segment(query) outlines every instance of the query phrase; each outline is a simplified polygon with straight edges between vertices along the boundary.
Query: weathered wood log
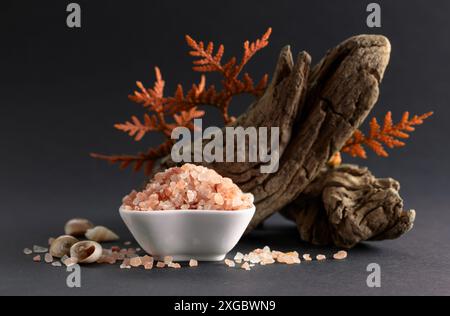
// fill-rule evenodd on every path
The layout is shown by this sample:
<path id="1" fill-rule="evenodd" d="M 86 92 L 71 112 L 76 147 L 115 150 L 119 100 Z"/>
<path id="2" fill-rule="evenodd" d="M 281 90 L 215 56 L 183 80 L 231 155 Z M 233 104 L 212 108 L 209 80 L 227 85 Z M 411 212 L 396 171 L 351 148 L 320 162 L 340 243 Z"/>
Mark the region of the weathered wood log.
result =
<path id="1" fill-rule="evenodd" d="M 412 228 L 416 215 L 415 211 L 403 211 L 403 201 L 399 194 L 400 186 L 398 182 L 392 179 L 376 179 L 367 168 L 363 168 L 352 165 L 343 165 L 335 169 L 324 169 L 321 173 L 304 191 L 295 201 L 285 208 L 282 212 L 286 217 L 296 222 L 300 235 L 303 240 L 316 245 L 335 245 L 339 247 L 350 248 L 363 241 L 372 241 L 398 238 Z"/>
<path id="2" fill-rule="evenodd" d="M 309 79 L 305 103 L 300 108 L 292 134 L 291 140 L 281 159 L 280 171 L 258 186 L 253 190 L 259 211 L 250 225 L 250 229 L 256 227 L 259 223 L 297 198 L 336 152 L 341 150 L 345 143 L 366 118 L 378 99 L 380 81 L 388 64 L 390 55 L 390 43 L 386 38 L 381 36 L 368 35 L 354 37 L 346 41 L 331 51 L 327 55 L 313 70 Z"/>

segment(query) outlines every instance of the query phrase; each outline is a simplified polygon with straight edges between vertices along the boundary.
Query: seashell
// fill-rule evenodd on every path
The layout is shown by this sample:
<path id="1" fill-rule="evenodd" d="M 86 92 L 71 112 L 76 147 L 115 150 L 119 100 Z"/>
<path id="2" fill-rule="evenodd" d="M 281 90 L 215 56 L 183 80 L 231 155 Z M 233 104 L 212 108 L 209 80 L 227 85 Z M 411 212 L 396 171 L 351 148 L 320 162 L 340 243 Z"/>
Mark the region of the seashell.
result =
<path id="1" fill-rule="evenodd" d="M 120 239 L 119 236 L 109 229 L 105 227 L 102 226 L 98 226 L 88 230 L 85 235 L 86 238 L 92 241 L 101 242 L 107 242 L 116 241 Z"/>
<path id="2" fill-rule="evenodd" d="M 78 241 L 79 240 L 72 236 L 66 235 L 59 237 L 53 241 L 50 247 L 50 253 L 53 257 L 57 258 L 61 258 L 70 253 L 70 250 L 72 246 L 78 242 Z"/>
<path id="3" fill-rule="evenodd" d="M 65 226 L 65 234 L 77 237 L 84 236 L 85 233 L 90 229 L 94 227 L 94 226 L 89 220 L 80 218 L 76 218 L 78 219 L 73 219 L 67 222 Z"/>
<path id="4" fill-rule="evenodd" d="M 71 247 L 70 252 L 71 260 L 78 263 L 83 264 L 83 263 L 88 264 L 97 262 L 101 258 L 103 251 L 102 246 L 96 242 L 92 241 L 83 241 L 75 244 Z"/>

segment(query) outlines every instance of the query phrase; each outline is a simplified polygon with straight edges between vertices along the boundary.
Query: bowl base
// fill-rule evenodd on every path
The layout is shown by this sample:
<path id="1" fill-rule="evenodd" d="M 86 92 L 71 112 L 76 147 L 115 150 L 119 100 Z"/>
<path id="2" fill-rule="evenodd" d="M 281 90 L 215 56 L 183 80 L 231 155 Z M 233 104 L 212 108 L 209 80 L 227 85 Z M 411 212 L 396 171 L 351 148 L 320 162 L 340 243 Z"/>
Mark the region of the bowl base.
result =
<path id="1" fill-rule="evenodd" d="M 218 255 L 198 255 L 192 254 L 194 255 L 169 255 L 173 257 L 173 261 L 176 262 L 187 262 L 191 260 L 192 259 L 199 261 L 215 262 L 224 260 L 226 256 L 226 254 Z M 158 261 L 162 261 L 164 260 L 164 256 L 154 256 L 154 259 Z"/>

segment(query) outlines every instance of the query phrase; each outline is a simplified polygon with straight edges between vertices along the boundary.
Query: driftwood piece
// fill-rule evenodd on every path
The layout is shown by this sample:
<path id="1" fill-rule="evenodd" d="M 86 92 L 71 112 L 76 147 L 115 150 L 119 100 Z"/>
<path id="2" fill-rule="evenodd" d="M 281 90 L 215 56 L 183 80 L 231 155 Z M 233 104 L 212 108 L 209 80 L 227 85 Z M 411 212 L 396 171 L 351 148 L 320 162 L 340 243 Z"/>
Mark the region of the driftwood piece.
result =
<path id="1" fill-rule="evenodd" d="M 305 52 L 300 53 L 294 63 L 290 47 L 285 47 L 281 52 L 272 81 L 264 95 L 251 106 L 247 112 L 238 118 L 234 125 L 244 127 L 280 127 L 280 166 L 278 172 L 271 174 L 261 174 L 259 163 L 205 163 L 208 167 L 213 168 L 223 176 L 229 177 L 245 191 L 254 194 L 257 211 L 247 231 L 252 230 L 274 213 L 282 210 L 298 223 L 303 239 L 318 244 L 334 244 L 344 247 L 351 247 L 359 241 L 395 238 L 410 229 L 414 220 L 414 212 L 405 213 L 401 211 L 401 200 L 398 194 L 398 186 L 394 180 L 375 180 L 367 170 L 354 167 L 342 167 L 324 174 L 323 170 L 331 157 L 343 147 L 345 143 L 365 119 L 377 101 L 379 94 L 379 85 L 389 62 L 391 46 L 387 38 L 376 35 L 362 35 L 350 38 L 332 50 L 311 70 L 311 57 Z M 367 185 L 358 192 L 379 192 L 365 199 L 352 194 L 344 179 L 348 181 L 355 179 Z M 327 186 L 338 173 L 342 182 L 340 191 Z M 174 166 L 169 157 L 163 161 L 162 168 Z M 365 210 L 368 215 L 360 219 L 356 216 Z M 346 202 L 343 208 L 338 206 L 341 200 Z M 381 211 L 370 211 L 378 206 Z M 330 208 L 330 212 L 318 211 Z M 356 217 L 345 217 L 351 213 Z"/>
<path id="2" fill-rule="evenodd" d="M 399 194 L 400 186 L 398 182 L 392 179 L 376 179 L 367 168 L 363 168 L 352 165 L 343 165 L 335 169 L 324 169 L 314 182 L 309 185 L 296 201 L 285 208 L 282 213 L 290 219 L 296 222 L 301 238 L 305 241 L 318 245 L 334 245 L 346 248 L 351 248 L 363 241 L 372 241 L 398 238 L 412 228 L 416 215 L 415 211 L 403 211 L 403 202 Z"/>
<path id="3" fill-rule="evenodd" d="M 361 35 L 349 39 L 330 51 L 310 73 L 311 58 L 306 52 L 300 53 L 295 64 L 289 46 L 282 50 L 272 81 L 264 95 L 257 101 L 235 122 L 234 126 L 250 127 L 280 127 L 280 166 L 278 172 L 271 174 L 262 174 L 258 163 L 213 163 L 206 166 L 214 169 L 223 176 L 229 177 L 245 191 L 254 194 L 257 211 L 247 231 L 252 230 L 270 216 L 279 211 L 297 198 L 336 152 L 340 150 L 346 142 L 367 116 L 377 101 L 379 93 L 379 85 L 389 61 L 391 47 L 387 38 L 375 35 Z"/>

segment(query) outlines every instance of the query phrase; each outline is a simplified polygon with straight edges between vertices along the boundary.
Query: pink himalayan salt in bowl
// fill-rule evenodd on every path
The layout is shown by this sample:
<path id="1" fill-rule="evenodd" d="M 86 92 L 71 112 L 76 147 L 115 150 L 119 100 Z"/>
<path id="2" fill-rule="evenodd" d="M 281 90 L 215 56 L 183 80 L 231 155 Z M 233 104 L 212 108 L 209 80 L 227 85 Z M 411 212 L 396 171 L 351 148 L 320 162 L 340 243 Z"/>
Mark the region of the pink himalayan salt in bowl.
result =
<path id="1" fill-rule="evenodd" d="M 254 199 L 252 194 L 244 194 L 240 189 L 231 179 L 222 177 L 216 171 L 201 166 L 197 166 L 190 164 L 186 164 L 181 167 L 172 168 L 155 175 L 154 180 L 147 185 L 146 189 L 141 192 L 133 191 L 123 199 L 123 203 L 122 207 L 127 210 L 140 211 L 171 210 L 224 210 L 231 211 L 248 209 L 253 206 Z"/>
<path id="2" fill-rule="evenodd" d="M 255 213 L 252 194 L 245 194 L 229 179 L 222 177 L 212 170 L 203 167 L 187 164 L 179 168 L 172 168 L 156 175 L 154 180 L 148 184 L 147 188 L 141 192 L 133 192 L 124 198 L 120 211 L 120 215 L 138 243 L 142 248 L 158 260 L 162 260 L 166 256 L 171 256 L 176 261 L 187 261 L 191 259 L 196 259 L 202 261 L 221 261 L 235 246 L 242 236 Z"/>

